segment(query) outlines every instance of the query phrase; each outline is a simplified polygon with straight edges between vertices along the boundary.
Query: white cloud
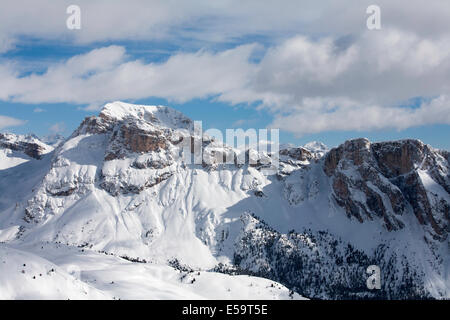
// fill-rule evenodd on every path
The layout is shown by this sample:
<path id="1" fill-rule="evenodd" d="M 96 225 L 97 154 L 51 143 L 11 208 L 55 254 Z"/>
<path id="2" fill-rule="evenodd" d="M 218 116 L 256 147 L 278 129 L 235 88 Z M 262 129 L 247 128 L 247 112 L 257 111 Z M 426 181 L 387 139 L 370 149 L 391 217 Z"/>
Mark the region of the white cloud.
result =
<path id="1" fill-rule="evenodd" d="M 72 2 L 43 0 L 35 1 L 20 0 L 5 4 L 0 13 L 0 43 L 13 43 L 23 34 L 44 39 L 71 39 L 79 43 L 113 40 L 163 40 L 187 49 L 173 53 L 166 62 L 150 63 L 130 57 L 123 46 L 102 47 L 57 63 L 50 64 L 46 72 L 24 76 L 23 66 L 13 61 L 4 61 L 0 66 L 0 100 L 27 103 L 56 103 L 63 102 L 87 105 L 86 110 L 97 110 L 105 101 L 141 99 L 154 96 L 182 102 L 197 98 L 213 97 L 232 104 L 257 102 L 275 115 L 273 125 L 298 134 L 304 134 L 329 130 L 373 130 L 385 128 L 403 129 L 412 126 L 436 123 L 450 123 L 449 118 L 439 113 L 449 113 L 450 80 L 450 1 L 437 0 L 430 3 L 412 0 L 407 5 L 387 0 L 378 0 L 382 15 L 382 30 L 367 31 L 365 8 L 373 1 L 362 0 L 349 7 L 348 1 L 268 1 L 262 6 L 259 1 L 194 1 L 190 2 L 142 1 L 113 2 L 104 0 L 78 1 L 82 14 L 82 30 L 70 31 L 65 26 L 65 8 Z M 245 39 L 245 35 L 262 35 L 270 39 L 259 62 L 251 62 L 252 55 L 259 46 L 255 44 L 242 45 L 218 52 L 205 49 L 191 50 L 208 44 Z M 433 103 L 423 104 L 417 109 L 397 107 L 412 97 L 434 97 Z"/>
<path id="2" fill-rule="evenodd" d="M 196 53 L 180 53 L 169 58 L 166 62 L 159 64 L 150 63 L 146 64 L 139 60 L 128 60 L 123 47 L 113 46 L 97 49 L 83 55 L 76 56 L 62 63 L 51 65 L 45 73 L 19 77 L 17 72 L 10 66 L 0 68 L 0 73 L 4 80 L 5 85 L 0 88 L 0 99 L 26 103 L 61 102 L 69 102 L 81 104 L 89 104 L 89 109 L 94 109 L 103 102 L 112 100 L 125 99 L 136 99 L 157 96 L 177 101 L 185 101 L 195 98 L 221 94 L 243 87 L 253 73 L 254 66 L 248 62 L 249 57 L 254 49 L 255 45 L 245 45 L 217 53 L 213 53 L 206 51 L 200 51 Z"/>
<path id="3" fill-rule="evenodd" d="M 247 123 L 249 121 L 245 119 L 240 119 L 238 120 L 237 120 L 232 123 L 232 127 L 234 128 L 235 127 L 241 127 Z"/>
<path id="4" fill-rule="evenodd" d="M 280 128 L 296 133 L 299 136 L 310 133 L 318 133 L 326 131 L 347 131 L 351 130 L 360 131 L 367 131 L 385 129 L 395 129 L 400 130 L 417 126 L 433 124 L 450 124 L 450 96 L 442 95 L 428 102 L 424 102 L 418 107 L 413 108 L 407 107 L 383 107 L 376 105 L 362 105 L 353 101 L 340 101 L 338 106 L 334 105 L 338 101 L 305 101 L 305 108 L 289 115 L 277 115 L 270 127 Z"/>
<path id="5" fill-rule="evenodd" d="M 9 127 L 13 127 L 23 125 L 27 122 L 26 121 L 10 117 L 0 115 L 0 130 Z"/>
<path id="6" fill-rule="evenodd" d="M 270 49 L 261 62 L 251 87 L 239 92 L 231 92 L 237 95 L 224 97 L 237 102 L 242 99 L 261 99 L 269 106 L 286 108 L 291 105 L 297 108 L 305 98 L 322 97 L 320 98 L 347 97 L 365 104 L 378 104 L 387 105 L 417 96 L 434 96 L 450 92 L 450 36 L 433 40 L 421 38 L 413 34 L 392 29 L 381 32 L 368 31 L 342 48 L 338 39 L 325 39 L 314 41 L 300 37 L 296 37 Z"/>
<path id="7" fill-rule="evenodd" d="M 71 0 L 17 0 L 3 1 L 0 13 L 0 39 L 15 39 L 21 35 L 47 39 L 72 39 L 79 43 L 89 43 L 112 40 L 167 40 L 189 46 L 197 42 L 221 42 L 228 41 L 248 35 L 259 35 L 285 37 L 299 32 L 315 36 L 327 34 L 334 35 L 358 34 L 365 29 L 366 7 L 373 4 L 373 0 L 364 0 L 352 1 L 350 6 L 348 0 L 286 0 L 282 1 L 266 0 L 263 6 L 259 0 L 248 0 L 244 2 L 237 0 L 218 1 L 204 0 L 178 1 L 135 0 L 121 1 L 99 0 L 79 0 L 75 3 L 81 7 L 82 30 L 68 30 L 65 23 L 67 18 L 66 8 L 75 2 Z M 376 4 L 382 8 L 382 26 L 406 30 L 420 35 L 433 37 L 449 33 L 448 22 L 450 15 L 450 2 L 446 0 L 425 1 L 421 0 L 411 0 L 406 3 L 392 0 L 377 0 Z"/>
<path id="8" fill-rule="evenodd" d="M 52 134 L 56 134 L 63 133 L 66 129 L 65 123 L 63 122 L 58 122 L 49 127 L 49 132 Z"/>
<path id="9" fill-rule="evenodd" d="M 14 48 L 15 44 L 15 43 L 14 39 L 5 35 L 0 34 L 0 54 L 3 53 L 7 52 Z"/>
<path id="10" fill-rule="evenodd" d="M 33 111 L 35 113 L 40 113 L 45 112 L 45 110 L 41 108 L 37 107 L 38 108 L 34 108 Z"/>
<path id="11" fill-rule="evenodd" d="M 314 41 L 301 37 L 294 37 L 275 47 L 269 49 L 258 66 L 255 76 L 247 87 L 223 94 L 219 99 L 236 103 L 262 101 L 262 106 L 275 113 L 275 120 L 271 125 L 300 135 L 330 130 L 371 130 L 391 128 L 402 129 L 414 126 L 439 123 L 450 124 L 450 102 L 447 98 L 450 94 L 450 36 L 433 39 L 424 39 L 414 34 L 393 29 L 381 32 L 366 32 L 343 47 L 339 47 L 339 39 L 326 38 Z M 414 97 L 439 97 L 430 104 L 422 104 L 418 110 L 398 107 L 403 103 Z"/>
<path id="12" fill-rule="evenodd" d="M 89 52 L 49 66 L 45 73 L 20 77 L 13 64 L 0 67 L 3 85 L 0 89 L 0 99 L 26 103 L 46 103 L 67 102 L 88 105 L 87 110 L 98 109 L 105 101 L 144 98 L 155 96 L 183 102 L 196 98 L 214 97 L 233 104 L 262 102 L 260 107 L 267 109 L 275 114 L 274 125 L 298 134 L 313 133 L 325 130 L 359 130 L 366 129 L 397 128 L 401 129 L 426 123 L 416 119 L 422 109 L 410 111 L 396 106 L 413 97 L 442 97 L 440 111 L 450 111 L 447 98 L 450 94 L 450 38 L 424 39 L 414 34 L 393 29 L 373 33 L 368 31 L 342 46 L 339 39 L 328 37 L 316 40 L 312 40 L 303 36 L 296 36 L 268 49 L 259 63 L 250 62 L 252 54 L 258 46 L 253 44 L 240 46 L 216 53 L 204 50 L 193 53 L 176 53 L 163 63 L 148 63 L 130 58 L 122 46 L 112 46 L 96 49 Z M 428 123 L 450 123 L 447 118 L 432 112 L 424 112 Z M 433 106 L 422 105 L 423 111 Z M 385 115 L 390 115 L 389 121 L 384 120 Z M 292 125 L 283 125 L 284 121 Z"/>
<path id="13" fill-rule="evenodd" d="M 235 104 L 261 102 L 261 107 L 267 108 L 277 116 L 274 124 L 298 134 L 317 132 L 324 130 L 360 130 L 359 125 L 372 129 L 387 127 L 404 128 L 422 123 L 417 121 L 400 120 L 409 117 L 417 117 L 418 111 L 411 112 L 394 106 L 413 97 L 433 97 L 450 95 L 450 38 L 423 39 L 414 34 L 393 30 L 372 33 L 368 31 L 345 45 L 341 45 L 338 39 L 329 37 L 316 40 L 311 40 L 303 36 L 293 37 L 276 46 L 269 48 L 259 63 L 249 62 L 256 45 L 245 45 L 215 53 L 203 50 L 193 53 L 176 53 L 163 63 L 146 63 L 128 58 L 124 47 L 112 46 L 96 49 L 89 52 L 49 66 L 45 73 L 20 77 L 13 64 L 0 67 L 3 85 L 0 89 L 0 99 L 26 103 L 44 103 L 67 102 L 90 105 L 86 109 L 97 109 L 104 101 L 127 99 L 138 99 L 156 96 L 179 102 L 183 102 L 196 98 L 212 97 Z M 446 118 L 434 113 L 436 123 Z M 441 110 L 449 110 L 445 98 Z M 384 121 L 383 117 L 390 114 L 390 121 Z M 283 126 L 281 120 L 293 124 Z M 368 116 L 374 121 L 371 125 L 367 121 Z M 302 125 L 293 125 L 295 118 Z"/>

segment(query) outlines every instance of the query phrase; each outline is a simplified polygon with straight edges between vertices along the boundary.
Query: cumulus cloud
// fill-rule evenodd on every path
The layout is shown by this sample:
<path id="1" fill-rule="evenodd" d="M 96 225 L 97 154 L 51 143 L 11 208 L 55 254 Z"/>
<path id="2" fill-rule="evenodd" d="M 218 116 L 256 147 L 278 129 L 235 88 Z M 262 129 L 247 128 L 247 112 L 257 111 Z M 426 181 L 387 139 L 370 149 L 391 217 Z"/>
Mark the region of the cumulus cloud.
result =
<path id="1" fill-rule="evenodd" d="M 443 37 L 435 40 L 423 39 L 414 34 L 392 29 L 381 32 L 372 32 L 368 31 L 344 46 L 340 44 L 340 38 L 328 38 L 314 41 L 303 37 L 294 37 L 275 47 L 270 48 L 260 63 L 250 91 L 247 87 L 241 92 L 233 92 L 226 98 L 237 102 L 242 99 L 261 99 L 268 106 L 287 108 L 291 106 L 296 109 L 301 106 L 304 98 L 319 97 L 323 98 L 344 97 L 366 104 L 379 104 L 386 105 L 418 96 L 434 96 L 450 92 L 450 37 Z"/>
<path id="2" fill-rule="evenodd" d="M 382 11 L 382 30 L 368 31 L 365 24 L 366 8 L 372 1 L 361 0 L 349 7 L 347 1 L 268 1 L 261 5 L 259 1 L 234 2 L 193 1 L 186 4 L 179 2 L 139 1 L 115 2 L 100 0 L 79 2 L 82 12 L 82 29 L 75 32 L 65 29 L 65 9 L 70 1 L 39 0 L 41 14 L 36 14 L 37 2 L 20 0 L 5 4 L 0 14 L 0 39 L 6 43 L 14 43 L 17 35 L 22 34 L 51 39 L 68 38 L 80 43 L 116 40 L 164 40 L 190 49 L 175 51 L 165 62 L 149 63 L 128 55 L 125 47 L 114 45 L 102 47 L 66 60 L 50 64 L 44 73 L 26 73 L 15 61 L 4 61 L 0 66 L 0 100 L 27 103 L 75 103 L 88 110 L 96 110 L 106 101 L 159 97 L 178 102 L 199 98 L 214 98 L 231 104 L 256 103 L 274 115 L 273 125 L 300 135 L 328 130 L 373 130 L 387 128 L 403 129 L 424 124 L 449 123 L 450 69 L 450 30 L 447 25 L 450 14 L 450 2 L 443 0 L 427 3 L 420 0 L 412 0 L 406 5 L 386 0 L 377 1 Z M 208 43 L 242 41 L 246 35 L 263 35 L 270 40 L 263 46 L 256 44 L 236 45 L 221 51 L 208 50 Z M 404 107 L 405 102 L 414 97 L 426 97 L 427 101 L 414 108 Z M 254 59 L 255 49 L 264 54 Z M 19 14 L 25 21 L 18 21 Z"/>
<path id="3" fill-rule="evenodd" d="M 373 0 L 364 0 L 352 1 L 350 6 L 348 0 L 285 0 L 281 2 L 276 0 L 266 0 L 263 5 L 259 0 L 248 0 L 244 2 L 237 0 L 218 1 L 202 0 L 180 1 L 135 0 L 121 1 L 99 0 L 79 0 L 75 2 L 81 8 L 82 30 L 73 31 L 66 29 L 66 8 L 75 3 L 71 0 L 17 0 L 3 1 L 0 13 L 0 39 L 14 39 L 21 35 L 27 35 L 38 38 L 49 39 L 72 39 L 79 43 L 89 43 L 112 40 L 159 40 L 164 39 L 189 45 L 197 40 L 201 43 L 231 41 L 246 35 L 285 36 L 300 32 L 314 36 L 326 34 L 335 35 L 358 34 L 365 29 L 366 9 L 369 5 L 373 4 Z M 383 26 L 407 30 L 422 36 L 438 36 L 448 33 L 448 19 L 450 15 L 450 2 L 446 0 L 425 1 L 421 0 L 412 0 L 405 2 L 386 0 L 377 0 L 376 4 L 382 8 Z"/>
<path id="4" fill-rule="evenodd" d="M 180 53 L 169 58 L 166 62 L 158 64 L 152 63 L 147 64 L 139 60 L 128 60 L 124 48 L 119 46 L 111 46 L 94 50 L 86 54 L 75 56 L 64 62 L 51 65 L 45 73 L 19 77 L 18 73 L 10 66 L 0 69 L 5 85 L 0 90 L 0 99 L 23 103 L 66 102 L 81 104 L 89 104 L 89 108 L 93 109 L 106 101 L 121 99 L 136 99 L 156 96 L 182 102 L 187 100 L 221 94 L 243 87 L 253 73 L 255 66 L 247 61 L 256 45 L 245 45 L 216 53 L 201 50 L 195 53 Z"/>
<path id="5" fill-rule="evenodd" d="M 14 48 L 14 39 L 5 35 L 0 34 L 0 54 L 7 52 Z"/>
<path id="6" fill-rule="evenodd" d="M 0 115 L 0 130 L 5 128 L 23 125 L 27 122 L 26 121 L 10 117 Z"/>
<path id="7" fill-rule="evenodd" d="M 105 101 L 125 99 L 138 99 L 156 96 L 179 102 L 183 102 L 196 98 L 213 97 L 233 104 L 242 103 L 260 103 L 260 108 L 266 108 L 276 116 L 272 125 L 300 134 L 319 132 L 325 130 L 352 130 L 392 128 L 402 129 L 427 123 L 447 123 L 449 119 L 432 110 L 449 111 L 448 96 L 450 92 L 450 38 L 424 39 L 414 34 L 392 29 L 381 33 L 368 31 L 359 37 L 346 42 L 339 38 L 328 37 L 315 40 L 302 36 L 296 36 L 268 49 L 259 62 L 251 62 L 252 54 L 258 46 L 254 44 L 244 45 L 218 52 L 202 50 L 192 53 L 176 53 L 163 63 L 147 63 L 129 58 L 124 47 L 112 46 L 96 49 L 89 52 L 49 66 L 45 73 L 20 76 L 13 64 L 0 67 L 4 85 L 0 89 L 0 99 L 26 103 L 68 102 L 87 105 L 89 110 L 97 109 Z M 426 97 L 440 97 L 414 111 L 397 106 L 403 102 L 417 96 Z"/>
<path id="8" fill-rule="evenodd" d="M 377 105 L 362 105 L 353 101 L 342 101 L 341 99 L 324 101 L 315 100 L 311 101 L 306 100 L 304 104 L 305 108 L 297 112 L 286 115 L 278 114 L 271 125 L 272 127 L 279 128 L 293 132 L 299 136 L 310 133 L 318 133 L 326 131 L 367 131 L 385 129 L 395 129 L 400 130 L 417 126 L 435 124 L 450 124 L 450 96 L 443 95 L 433 99 L 429 102 L 423 102 L 417 107 L 384 107 Z"/>

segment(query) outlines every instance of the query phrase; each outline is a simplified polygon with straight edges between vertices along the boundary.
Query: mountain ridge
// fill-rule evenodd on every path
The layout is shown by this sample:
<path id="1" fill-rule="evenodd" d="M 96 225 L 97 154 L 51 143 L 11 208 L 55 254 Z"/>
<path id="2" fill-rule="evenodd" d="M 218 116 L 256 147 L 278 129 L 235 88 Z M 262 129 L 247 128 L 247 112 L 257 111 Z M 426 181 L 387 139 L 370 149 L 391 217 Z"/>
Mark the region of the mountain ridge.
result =
<path id="1" fill-rule="evenodd" d="M 449 207 L 449 152 L 432 148 L 417 140 L 408 140 L 371 143 L 366 139 L 353 139 L 329 150 L 316 143 L 309 146 L 280 149 L 278 174 L 266 175 L 263 169 L 272 164 L 274 155 L 248 151 L 248 157 L 254 157 L 254 164 L 222 163 L 223 156 L 230 154 L 236 159 L 239 151 L 221 144 L 209 137 L 195 135 L 192 121 L 174 109 L 158 106 L 139 106 L 116 102 L 106 105 L 99 115 L 86 118 L 68 139 L 47 156 L 18 168 L 8 168 L 0 176 L 11 177 L 28 172 L 33 182 L 24 189 L 33 189 L 9 202 L 1 203 L 0 229 L 16 227 L 17 232 L 9 235 L 5 241 L 9 243 L 65 243 L 71 246 L 85 246 L 117 255 L 164 263 L 175 258 L 192 267 L 208 270 L 237 268 L 242 272 L 272 279 L 305 296 L 315 298 L 381 298 L 385 297 L 440 298 L 449 297 L 448 255 Z M 365 270 L 369 263 L 378 264 L 389 283 L 379 293 L 365 289 Z M 201 164 L 186 163 L 186 152 L 202 159 Z M 200 140 L 202 144 L 201 154 L 195 154 L 191 142 Z M 5 190 L 6 185 L 0 184 L 0 189 Z"/>

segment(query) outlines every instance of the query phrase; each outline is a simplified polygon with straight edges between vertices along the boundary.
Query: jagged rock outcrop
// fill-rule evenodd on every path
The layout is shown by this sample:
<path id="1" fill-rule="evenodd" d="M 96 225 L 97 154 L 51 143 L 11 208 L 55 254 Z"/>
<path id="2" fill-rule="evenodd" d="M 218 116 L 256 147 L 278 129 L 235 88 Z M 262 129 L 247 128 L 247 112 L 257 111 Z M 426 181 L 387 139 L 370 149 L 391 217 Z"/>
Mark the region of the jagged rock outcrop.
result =
<path id="1" fill-rule="evenodd" d="M 34 136 L 30 135 L 25 136 L 6 133 L 0 133 L 0 148 L 10 149 L 9 150 L 21 152 L 26 155 L 32 158 L 37 159 L 41 159 L 42 155 L 49 152 L 52 148 L 44 143 Z"/>
<path id="2" fill-rule="evenodd" d="M 134 153 L 141 154 L 151 152 L 157 152 L 168 149 L 170 143 L 165 134 L 162 130 L 154 129 L 146 130 L 138 126 L 135 122 L 129 121 L 117 126 L 111 136 L 110 141 L 111 146 L 108 150 L 108 152 L 105 156 L 105 161 L 124 158 L 130 153 Z"/>
<path id="3" fill-rule="evenodd" d="M 338 205 L 344 208 L 349 217 L 354 217 L 361 222 L 365 220 L 372 220 L 377 217 L 381 218 L 388 230 L 397 230 L 402 228 L 404 224 L 402 217 L 410 207 L 419 223 L 427 227 L 430 234 L 433 238 L 442 240 L 447 239 L 449 230 L 449 193 L 450 187 L 448 153 L 436 150 L 417 140 L 404 140 L 391 142 L 371 143 L 366 139 L 354 139 L 346 142 L 340 146 L 329 151 L 324 158 L 324 172 L 330 177 L 333 191 L 333 196 Z M 427 189 L 431 185 L 433 190 Z"/>
<path id="4" fill-rule="evenodd" d="M 182 114 L 166 107 L 129 105 L 122 103 L 112 103 L 106 105 L 98 116 L 88 117 L 82 122 L 78 128 L 54 156 L 51 171 L 45 176 L 42 186 L 26 208 L 26 220 L 31 221 L 39 221 L 47 214 L 53 215 L 59 213 L 64 206 L 77 201 L 97 187 L 102 188 L 112 195 L 125 194 L 137 194 L 170 178 L 177 166 L 175 159 L 179 158 L 180 148 L 179 144 L 185 136 L 190 136 L 192 128 L 192 122 Z"/>
<path id="5" fill-rule="evenodd" d="M 308 161 L 314 158 L 313 153 L 308 150 L 302 147 L 297 147 L 299 148 L 292 148 L 280 150 L 280 155 L 283 156 L 288 156 L 293 159 L 301 161 Z"/>

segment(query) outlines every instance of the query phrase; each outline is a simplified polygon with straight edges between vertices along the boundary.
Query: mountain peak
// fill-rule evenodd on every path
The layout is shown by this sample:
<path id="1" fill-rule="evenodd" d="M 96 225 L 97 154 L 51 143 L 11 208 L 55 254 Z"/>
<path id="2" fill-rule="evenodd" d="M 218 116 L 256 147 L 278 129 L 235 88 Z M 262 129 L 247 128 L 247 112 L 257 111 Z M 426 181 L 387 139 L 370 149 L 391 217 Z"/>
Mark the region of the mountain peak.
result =
<path id="1" fill-rule="evenodd" d="M 114 101 L 116 102 L 107 103 L 102 109 L 100 113 L 100 117 L 102 115 L 107 116 L 114 119 L 121 120 L 130 116 L 138 118 L 144 118 L 146 114 L 155 112 L 159 109 L 164 108 L 168 108 L 168 107 L 149 105 L 139 105 L 127 103 L 120 101 Z"/>
<path id="2" fill-rule="evenodd" d="M 319 151 L 324 152 L 329 150 L 329 149 L 324 143 L 317 141 L 312 141 L 306 144 L 302 147 L 310 151 Z"/>
<path id="3" fill-rule="evenodd" d="M 118 101 L 107 104 L 103 107 L 99 115 L 101 118 L 111 120 L 120 121 L 128 119 L 138 119 L 155 124 L 173 129 L 182 128 L 189 128 L 192 122 L 190 119 L 180 112 L 167 106 L 143 105 L 132 104 Z"/>

